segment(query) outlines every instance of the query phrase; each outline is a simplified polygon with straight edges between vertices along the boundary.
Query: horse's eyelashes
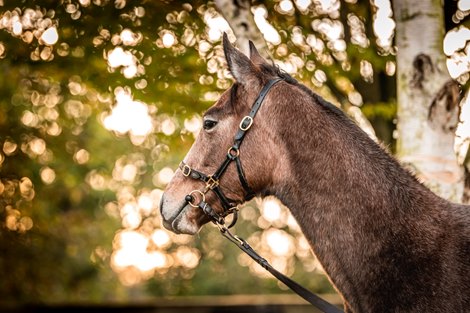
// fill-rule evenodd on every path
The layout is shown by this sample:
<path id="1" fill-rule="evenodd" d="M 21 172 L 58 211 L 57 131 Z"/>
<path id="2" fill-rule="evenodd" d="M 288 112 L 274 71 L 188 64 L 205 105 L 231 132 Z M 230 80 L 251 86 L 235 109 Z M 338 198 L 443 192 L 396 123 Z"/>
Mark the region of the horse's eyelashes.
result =
<path id="1" fill-rule="evenodd" d="M 203 128 L 206 130 L 209 130 L 216 126 L 217 122 L 217 121 L 206 119 L 208 120 L 204 120 L 203 124 Z"/>

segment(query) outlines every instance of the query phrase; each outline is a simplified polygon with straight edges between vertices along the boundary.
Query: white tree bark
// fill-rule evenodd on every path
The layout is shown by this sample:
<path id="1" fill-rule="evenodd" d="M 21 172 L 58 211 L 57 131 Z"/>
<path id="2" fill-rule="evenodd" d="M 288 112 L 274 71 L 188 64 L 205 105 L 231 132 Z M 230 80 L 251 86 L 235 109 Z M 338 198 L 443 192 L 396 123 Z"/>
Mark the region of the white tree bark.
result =
<path id="1" fill-rule="evenodd" d="M 464 192 L 462 200 L 463 203 L 470 204 L 470 147 L 469 147 L 464 163 L 464 171 L 465 175 L 464 188 Z"/>
<path id="2" fill-rule="evenodd" d="M 444 33 L 444 19 L 441 1 L 431 0 L 416 1 L 412 0 L 394 0 L 393 5 L 396 23 L 397 64 L 398 112 L 398 135 L 397 154 L 404 164 L 410 166 L 421 180 L 433 190 L 444 198 L 456 201 L 462 202 L 464 170 L 458 163 L 454 149 L 455 130 L 458 122 L 459 108 L 459 87 L 450 77 L 446 68 L 445 59 L 442 49 L 442 45 Z"/>
<path id="3" fill-rule="evenodd" d="M 226 20 L 237 38 L 237 46 L 245 55 L 249 56 L 249 39 L 253 42 L 262 56 L 267 59 L 269 58 L 267 46 L 265 41 L 259 29 L 258 29 L 251 11 L 250 0 L 214 0 L 217 9 Z"/>

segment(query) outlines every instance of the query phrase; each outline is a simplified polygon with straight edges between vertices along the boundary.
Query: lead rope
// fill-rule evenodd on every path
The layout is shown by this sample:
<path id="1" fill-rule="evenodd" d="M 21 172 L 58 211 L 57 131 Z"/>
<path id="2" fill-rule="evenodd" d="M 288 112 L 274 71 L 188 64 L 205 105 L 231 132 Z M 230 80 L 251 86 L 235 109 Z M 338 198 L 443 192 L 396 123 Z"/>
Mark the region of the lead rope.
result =
<path id="1" fill-rule="evenodd" d="M 271 266 L 266 259 L 261 256 L 243 239 L 231 233 L 229 229 L 223 224 L 215 223 L 219 229 L 222 235 L 244 252 L 271 274 L 304 299 L 314 306 L 325 313 L 344 313 L 343 311 L 305 288 L 280 272 Z"/>

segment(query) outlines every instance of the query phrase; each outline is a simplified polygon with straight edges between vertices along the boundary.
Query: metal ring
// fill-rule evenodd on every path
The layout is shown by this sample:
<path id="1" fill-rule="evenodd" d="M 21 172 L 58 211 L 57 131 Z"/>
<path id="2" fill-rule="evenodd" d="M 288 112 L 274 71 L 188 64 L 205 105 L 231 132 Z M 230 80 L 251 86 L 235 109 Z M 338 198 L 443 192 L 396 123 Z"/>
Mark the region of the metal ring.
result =
<path id="1" fill-rule="evenodd" d="M 205 195 L 202 191 L 198 190 L 194 190 L 189 193 L 189 195 L 193 198 L 194 202 L 196 199 L 197 198 L 193 196 L 194 193 L 198 193 L 200 194 L 202 199 L 202 200 L 200 201 L 205 202 Z M 200 207 L 199 206 L 199 204 L 193 204 L 192 202 L 188 201 L 188 204 L 193 207 L 196 208 Z"/>
<path id="2" fill-rule="evenodd" d="M 230 159 L 235 159 L 239 156 L 240 152 L 238 148 L 231 146 L 228 150 L 228 157 L 232 158 Z M 235 153 L 232 153 L 233 152 Z"/>

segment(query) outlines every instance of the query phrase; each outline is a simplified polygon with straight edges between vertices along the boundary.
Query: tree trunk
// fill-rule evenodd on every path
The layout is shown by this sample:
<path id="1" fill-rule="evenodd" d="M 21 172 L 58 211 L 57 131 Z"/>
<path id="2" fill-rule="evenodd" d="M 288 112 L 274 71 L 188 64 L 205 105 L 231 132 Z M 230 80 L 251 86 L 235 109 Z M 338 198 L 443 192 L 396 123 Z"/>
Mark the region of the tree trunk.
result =
<path id="1" fill-rule="evenodd" d="M 249 56 L 249 39 L 253 42 L 261 55 L 265 58 L 269 58 L 267 46 L 265 41 L 254 20 L 254 18 L 250 10 L 251 6 L 249 0 L 214 0 L 216 7 L 220 14 L 226 19 L 232 30 L 237 38 L 237 43 L 238 47 L 244 54 Z"/>
<path id="2" fill-rule="evenodd" d="M 397 67 L 398 119 L 397 129 L 398 133 L 397 154 L 404 164 L 409 166 L 423 182 L 438 194 L 447 199 L 460 202 L 462 198 L 464 185 L 464 177 L 463 168 L 458 164 L 454 148 L 455 130 L 458 122 L 459 110 L 459 86 L 451 79 L 446 67 L 445 58 L 442 48 L 444 32 L 444 19 L 441 1 L 433 0 L 416 1 L 412 0 L 397 0 L 392 2 L 396 21 Z"/>
<path id="3" fill-rule="evenodd" d="M 462 200 L 463 203 L 470 204 L 470 146 L 467 151 L 466 157 L 464 163 L 464 171 L 465 175 L 464 184 L 464 192 Z"/>

